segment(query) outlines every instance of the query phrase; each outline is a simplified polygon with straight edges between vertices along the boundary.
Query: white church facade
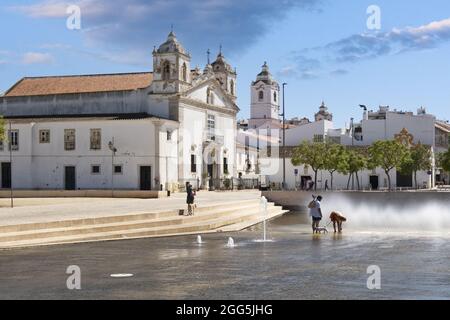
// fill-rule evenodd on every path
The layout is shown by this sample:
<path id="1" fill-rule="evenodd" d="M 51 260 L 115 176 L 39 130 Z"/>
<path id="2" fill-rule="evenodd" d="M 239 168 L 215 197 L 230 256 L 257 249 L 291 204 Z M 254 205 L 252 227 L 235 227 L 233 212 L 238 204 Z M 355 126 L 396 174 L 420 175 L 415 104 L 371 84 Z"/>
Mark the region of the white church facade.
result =
<path id="1" fill-rule="evenodd" d="M 220 52 L 215 61 L 207 64 L 204 70 L 192 69 L 190 65 L 191 57 L 171 31 L 166 41 L 153 51 L 153 72 L 118 74 L 41 77 L 23 78 L 7 91 L 0 99 L 0 113 L 11 126 L 10 134 L 11 152 L 7 141 L 0 145 L 0 176 L 1 188 L 8 189 L 12 184 L 15 189 L 81 190 L 86 189 L 161 190 L 175 191 L 187 181 L 203 186 L 213 180 L 236 175 L 236 116 L 239 110 L 236 104 L 236 73 Z"/>

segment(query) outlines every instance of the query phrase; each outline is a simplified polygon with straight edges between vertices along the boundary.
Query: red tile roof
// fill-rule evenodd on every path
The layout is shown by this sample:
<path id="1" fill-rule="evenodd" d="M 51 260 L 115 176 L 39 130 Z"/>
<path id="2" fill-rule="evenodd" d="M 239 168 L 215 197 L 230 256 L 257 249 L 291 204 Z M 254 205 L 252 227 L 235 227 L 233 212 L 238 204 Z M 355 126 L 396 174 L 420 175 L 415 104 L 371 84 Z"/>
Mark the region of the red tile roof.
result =
<path id="1" fill-rule="evenodd" d="M 140 89 L 150 86 L 153 80 L 153 74 L 150 72 L 144 72 L 142 73 L 108 74 L 90 75 L 62 76 L 38 77 L 27 77 L 22 79 L 18 82 L 3 95 L 6 97 L 32 96 L 55 95 L 64 94 L 85 93 L 123 91 L 128 91 Z"/>

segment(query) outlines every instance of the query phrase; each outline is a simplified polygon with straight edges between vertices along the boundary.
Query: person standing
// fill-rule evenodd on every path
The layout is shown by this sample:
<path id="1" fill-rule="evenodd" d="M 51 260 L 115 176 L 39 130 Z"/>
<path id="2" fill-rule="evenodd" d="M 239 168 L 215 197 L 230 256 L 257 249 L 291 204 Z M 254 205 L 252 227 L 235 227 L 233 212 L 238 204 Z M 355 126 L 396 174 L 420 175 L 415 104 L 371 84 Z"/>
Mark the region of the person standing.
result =
<path id="1" fill-rule="evenodd" d="M 188 182 L 186 184 L 187 199 L 188 211 L 188 216 L 190 216 L 194 215 L 194 209 L 195 193 L 194 193 L 192 185 Z"/>
<path id="2" fill-rule="evenodd" d="M 321 206 L 322 196 L 319 196 L 313 200 L 309 206 L 310 210 L 310 215 L 312 219 L 312 225 L 313 233 L 317 233 L 317 227 L 318 229 L 323 216 L 322 215 Z"/>
<path id="3" fill-rule="evenodd" d="M 325 184 L 325 191 L 328 191 L 329 189 L 328 179 L 327 181 L 326 179 Z"/>

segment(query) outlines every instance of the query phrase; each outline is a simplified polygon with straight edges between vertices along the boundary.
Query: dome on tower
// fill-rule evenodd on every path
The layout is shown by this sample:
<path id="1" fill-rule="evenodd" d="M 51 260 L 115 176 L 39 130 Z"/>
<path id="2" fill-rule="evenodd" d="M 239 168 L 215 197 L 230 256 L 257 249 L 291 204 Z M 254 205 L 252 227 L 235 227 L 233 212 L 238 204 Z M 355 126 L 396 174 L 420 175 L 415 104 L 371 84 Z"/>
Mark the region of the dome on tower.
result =
<path id="1" fill-rule="evenodd" d="M 212 64 L 213 69 L 214 71 L 225 72 L 234 73 L 234 71 L 230 64 L 226 61 L 224 56 L 221 51 L 220 51 L 216 59 Z"/>
<path id="2" fill-rule="evenodd" d="M 157 50 L 157 53 L 181 53 L 185 55 L 188 55 L 187 51 L 185 50 L 176 37 L 175 32 L 171 31 L 168 36 L 167 41 L 162 44 L 161 44 Z"/>
<path id="3" fill-rule="evenodd" d="M 271 85 L 272 84 L 277 84 L 275 80 L 273 78 L 269 70 L 269 68 L 266 61 L 265 63 L 264 61 L 264 65 L 262 66 L 262 70 L 257 76 L 255 83 L 261 81 L 262 81 L 267 84 Z"/>
<path id="4" fill-rule="evenodd" d="M 333 119 L 333 114 L 328 111 L 328 107 L 326 106 L 324 101 L 322 101 L 322 103 L 320 107 L 319 108 L 319 113 L 318 111 L 315 115 L 315 120 L 318 121 L 325 120 L 332 121 Z"/>

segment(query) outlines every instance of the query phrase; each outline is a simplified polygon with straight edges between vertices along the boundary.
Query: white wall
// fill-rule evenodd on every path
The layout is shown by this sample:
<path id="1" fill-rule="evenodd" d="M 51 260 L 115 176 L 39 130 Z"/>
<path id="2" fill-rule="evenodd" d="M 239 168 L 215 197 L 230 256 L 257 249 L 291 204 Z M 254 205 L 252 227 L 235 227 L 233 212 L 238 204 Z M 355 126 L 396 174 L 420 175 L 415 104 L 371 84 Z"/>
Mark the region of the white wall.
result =
<path id="1" fill-rule="evenodd" d="M 76 166 L 77 189 L 111 189 L 111 180 L 114 179 L 114 188 L 125 189 L 139 189 L 139 166 L 152 166 L 152 180 L 159 174 L 155 171 L 157 167 L 156 160 L 157 154 L 155 148 L 155 127 L 152 121 L 148 119 L 138 120 L 73 120 L 67 121 L 54 121 L 50 120 L 24 124 L 14 124 L 12 129 L 20 129 L 19 151 L 13 153 L 13 183 L 15 188 L 22 189 L 64 189 L 64 166 Z M 76 129 L 76 151 L 64 151 L 64 129 Z M 102 141 L 102 149 L 97 151 L 90 150 L 90 129 L 101 129 Z M 123 174 L 115 175 L 112 179 L 112 154 L 108 147 L 108 143 L 113 137 L 118 151 L 114 160 L 114 165 L 123 165 Z M 39 144 L 39 132 L 43 128 L 51 131 L 49 144 Z M 176 144 L 173 146 L 167 145 L 161 152 L 162 157 L 166 155 L 176 159 Z M 0 154 L 0 162 L 9 162 L 9 153 L 6 146 Z M 101 174 L 91 174 L 91 165 L 101 165 Z M 160 134 L 161 139 L 166 139 L 166 131 Z M 168 179 L 177 180 L 176 175 Z M 178 132 L 174 132 L 175 139 Z"/>
<path id="2" fill-rule="evenodd" d="M 333 123 L 326 120 L 321 121 L 313 122 L 309 124 L 302 125 L 288 130 L 286 130 L 286 146 L 297 146 L 303 141 L 307 140 L 312 142 L 315 135 L 321 135 L 325 137 L 329 129 L 333 129 Z"/>
<path id="3" fill-rule="evenodd" d="M 292 190 L 296 188 L 299 184 L 300 186 L 301 176 L 310 176 L 314 182 L 314 171 L 310 168 L 305 168 L 305 166 L 293 166 L 290 158 L 286 158 L 286 182 L 287 188 Z M 360 188 L 367 190 L 370 188 L 370 176 L 374 175 L 379 176 L 379 188 L 387 188 L 388 186 L 387 177 L 385 173 L 382 169 L 379 168 L 374 171 L 370 170 L 364 170 L 358 173 L 360 181 Z M 276 162 L 279 167 L 278 173 L 268 175 L 268 181 L 281 184 L 283 180 L 283 166 L 282 159 L 277 160 L 273 159 L 272 162 Z M 347 189 L 348 175 L 343 175 L 335 172 L 334 177 L 334 189 Z M 318 173 L 318 178 L 317 189 L 324 189 L 326 180 L 328 180 L 329 187 L 331 187 L 331 176 L 329 172 L 321 169 Z M 423 187 L 424 182 L 429 188 L 431 183 L 430 176 L 425 172 L 419 172 L 417 178 L 419 187 Z M 390 174 L 392 185 L 393 188 L 397 187 L 396 171 L 392 170 Z M 267 171 L 262 168 L 262 174 L 266 175 Z M 298 169 L 298 176 L 295 176 L 295 169 Z M 357 187 L 357 183 L 355 178 L 355 190 Z M 351 189 L 352 184 L 350 184 Z"/>
<path id="4" fill-rule="evenodd" d="M 188 94 L 188 98 L 196 100 L 203 103 L 206 103 L 207 92 L 208 88 L 214 89 L 212 88 L 214 87 L 210 87 L 210 83 L 206 82 L 194 91 Z M 226 106 L 225 99 L 219 90 L 215 89 L 210 91 L 213 101 L 215 106 L 225 107 Z"/>
<path id="5" fill-rule="evenodd" d="M 363 120 L 361 124 L 362 127 L 363 141 L 354 141 L 354 145 L 370 145 L 376 141 L 394 139 L 396 134 L 399 134 L 402 129 L 406 128 L 410 134 L 414 135 L 414 143 L 420 142 L 427 145 L 434 146 L 435 142 L 435 117 L 431 115 L 420 115 L 400 114 L 393 112 L 388 112 L 386 116 L 386 120 Z M 351 144 L 351 138 L 346 140 L 347 144 Z"/>

